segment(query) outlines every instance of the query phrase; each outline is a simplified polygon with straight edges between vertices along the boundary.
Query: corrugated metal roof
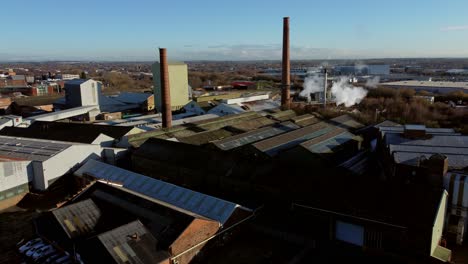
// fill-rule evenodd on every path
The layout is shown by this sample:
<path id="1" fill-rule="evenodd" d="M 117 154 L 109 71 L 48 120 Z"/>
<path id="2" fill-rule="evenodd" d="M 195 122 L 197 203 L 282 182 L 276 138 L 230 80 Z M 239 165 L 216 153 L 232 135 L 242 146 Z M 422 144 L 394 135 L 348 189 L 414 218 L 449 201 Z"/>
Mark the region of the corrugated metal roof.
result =
<path id="1" fill-rule="evenodd" d="M 239 205 L 214 197 L 200 193 L 175 185 L 142 175 L 100 162 L 93 160 L 88 160 L 74 175 L 81 176 L 85 173 L 97 178 L 122 183 L 124 188 L 137 192 L 155 199 L 172 205 L 194 213 L 219 222 L 223 224 L 229 219 L 231 215 Z"/>
<path id="2" fill-rule="evenodd" d="M 135 93 L 127 92 L 123 92 L 118 95 L 118 96 L 112 98 L 120 102 L 134 104 L 139 104 L 144 103 L 147 99 L 153 95 L 152 93 Z"/>
<path id="3" fill-rule="evenodd" d="M 73 144 L 67 144 L 59 142 L 42 140 L 31 139 L 11 137 L 7 136 L 0 136 L 0 156 L 5 156 L 9 157 L 22 159 L 26 160 L 45 161 L 71 146 Z"/>
<path id="4" fill-rule="evenodd" d="M 346 114 L 344 115 L 342 115 L 329 120 L 329 121 L 335 125 L 343 128 L 352 130 L 355 129 L 362 128 L 365 126 L 361 123 L 360 123 L 350 116 Z"/>
<path id="5" fill-rule="evenodd" d="M 450 132 L 450 130 L 446 130 L 441 134 L 431 134 L 432 137 L 425 139 L 412 139 L 403 137 L 401 133 L 386 133 L 385 138 L 385 144 L 388 146 L 390 153 L 394 155 L 395 162 L 411 165 L 417 165 L 420 158 L 423 156 L 429 157 L 434 154 L 442 154 L 448 157 L 448 163 L 450 168 L 463 168 L 468 166 L 468 136 L 454 135 L 446 132 Z"/>
<path id="6" fill-rule="evenodd" d="M 70 238 L 79 237 L 77 236 L 88 234 L 94 231 L 95 226 L 96 226 L 100 219 L 102 214 L 100 210 L 96 205 L 91 199 L 88 199 L 83 201 L 66 206 L 52 211 L 53 214 L 56 219 Z"/>
<path id="7" fill-rule="evenodd" d="M 395 162 L 415 166 L 417 166 L 422 156 L 429 158 L 432 154 L 428 153 L 408 152 L 394 152 L 394 156 Z M 444 154 L 448 159 L 448 165 L 450 169 L 462 169 L 468 166 L 468 156 L 466 155 L 462 155 Z"/>
<path id="8" fill-rule="evenodd" d="M 263 152 L 271 156 L 276 155 L 280 151 L 287 148 L 293 147 L 301 143 L 314 138 L 325 134 L 336 128 L 323 122 L 319 123 L 315 124 L 305 127 L 289 132 L 276 136 L 272 138 L 261 141 L 252 145 L 253 146 Z"/>
<path id="9" fill-rule="evenodd" d="M 233 135 L 234 133 L 230 131 L 223 129 L 219 129 L 217 130 L 207 131 L 198 133 L 190 136 L 184 137 L 178 137 L 176 141 L 194 145 L 201 145 L 209 143 L 209 142 L 229 137 Z"/>
<path id="10" fill-rule="evenodd" d="M 459 88 L 468 89 L 468 82 L 455 82 L 443 81 L 445 82 L 437 81 L 425 81 L 409 80 L 407 81 L 399 81 L 395 82 L 381 83 L 381 85 L 390 86 L 404 86 L 425 87 L 446 88 Z"/>
<path id="11" fill-rule="evenodd" d="M 401 124 L 388 120 L 386 120 L 382 122 L 375 125 L 373 126 L 377 128 L 384 127 L 388 127 L 401 126 Z"/>
<path id="12" fill-rule="evenodd" d="M 301 144 L 305 148 L 314 153 L 333 153 L 333 149 L 355 138 L 355 135 L 342 129 L 338 128 L 326 134 L 316 138 L 312 139 Z"/>
<path id="13" fill-rule="evenodd" d="M 426 133 L 431 134 L 445 134 L 443 133 L 453 134 L 453 133 L 457 134 L 459 133 L 455 133 L 454 129 L 448 128 L 426 128 Z M 380 126 L 379 129 L 380 131 L 385 132 L 397 132 L 401 133 L 404 132 L 404 126 Z"/>
<path id="14" fill-rule="evenodd" d="M 104 233 L 100 234 L 98 238 L 115 261 L 122 264 L 129 263 L 153 263 L 155 258 L 157 241 L 143 225 L 140 221 L 137 220 Z"/>
<path id="15" fill-rule="evenodd" d="M 286 122 L 275 126 L 263 128 L 241 134 L 227 138 L 226 139 L 213 142 L 216 146 L 223 150 L 227 150 L 231 149 L 245 145 L 265 139 L 299 128 L 298 126 L 290 122 Z"/>
<path id="16" fill-rule="evenodd" d="M 434 135 L 430 138 L 426 139 L 411 139 L 403 137 L 401 134 L 395 134 L 387 134 L 385 138 L 385 143 L 388 145 L 410 145 L 415 146 L 419 145 L 423 146 L 440 147 L 453 147 L 468 148 L 468 136 L 454 135 Z"/>

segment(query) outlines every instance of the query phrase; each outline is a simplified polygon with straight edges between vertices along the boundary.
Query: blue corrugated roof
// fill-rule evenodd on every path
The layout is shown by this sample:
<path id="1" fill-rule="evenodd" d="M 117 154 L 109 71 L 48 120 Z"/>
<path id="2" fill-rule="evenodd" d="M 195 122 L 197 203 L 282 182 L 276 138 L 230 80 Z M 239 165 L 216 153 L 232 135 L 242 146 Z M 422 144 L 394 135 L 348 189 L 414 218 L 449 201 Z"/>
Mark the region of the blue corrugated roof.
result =
<path id="1" fill-rule="evenodd" d="M 235 210 L 239 205 L 231 202 L 197 192 L 188 189 L 139 174 L 97 161 L 93 160 L 88 160 L 79 170 L 75 172 L 75 175 L 80 176 L 84 174 L 88 174 L 99 179 L 108 180 L 114 182 L 122 183 L 124 188 L 128 189 L 166 203 L 174 206 L 210 219 L 215 220 L 223 224 L 227 221 Z"/>

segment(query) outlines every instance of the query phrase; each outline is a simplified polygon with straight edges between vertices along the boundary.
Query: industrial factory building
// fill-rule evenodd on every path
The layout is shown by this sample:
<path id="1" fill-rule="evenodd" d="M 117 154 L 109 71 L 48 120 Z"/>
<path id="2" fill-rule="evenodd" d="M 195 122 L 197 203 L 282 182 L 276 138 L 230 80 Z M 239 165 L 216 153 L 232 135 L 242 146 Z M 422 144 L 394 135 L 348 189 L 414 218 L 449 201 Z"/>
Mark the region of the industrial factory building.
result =
<path id="1" fill-rule="evenodd" d="M 137 133 L 143 132 L 143 130 L 134 127 L 120 126 L 111 126 L 76 123 L 54 122 L 36 121 L 27 128 L 13 127 L 6 127 L 0 130 L 0 135 L 30 138 L 72 142 L 88 144 L 96 144 L 105 147 L 112 147 L 116 146 L 121 147 L 128 147 L 128 136 Z"/>
<path id="2" fill-rule="evenodd" d="M 62 207 L 44 214 L 36 220 L 37 233 L 42 237 L 55 242 L 63 249 L 78 252 L 85 262 L 122 263 L 133 261 L 139 263 L 176 263 L 188 263 L 207 246 L 216 246 L 216 241 L 222 241 L 223 237 L 219 235 L 249 219 L 252 215 L 252 210 L 234 203 L 135 173 L 93 160 L 90 160 L 75 172 L 77 180 L 85 189 Z"/>
<path id="3" fill-rule="evenodd" d="M 421 125 L 407 125 L 403 126 L 380 127 L 380 138 L 378 138 L 378 150 L 381 154 L 384 171 L 388 180 L 405 184 L 411 183 L 421 185 L 427 185 L 437 187 L 445 187 L 449 195 L 449 212 L 447 225 L 448 236 L 459 244 L 463 242 L 467 236 L 465 231 L 468 226 L 468 216 L 467 212 L 468 198 L 463 194 L 466 187 L 465 182 L 466 175 L 464 171 L 468 166 L 468 136 L 461 135 L 452 129 L 440 128 L 427 128 Z"/>
<path id="4" fill-rule="evenodd" d="M 102 85 L 100 82 L 90 79 L 76 79 L 65 82 L 65 97 L 61 98 L 54 102 L 54 109 L 58 110 L 62 110 L 55 114 L 59 115 L 60 112 L 71 111 L 77 112 L 76 116 L 83 116 L 83 114 L 79 113 L 79 110 L 84 110 L 84 119 L 91 120 L 95 120 L 97 116 L 103 113 L 117 113 L 125 111 L 137 110 L 146 112 L 155 109 L 152 101 L 153 97 L 151 94 L 143 93 L 123 93 L 116 96 L 104 96 L 102 93 Z M 59 118 L 52 120 L 42 120 L 45 121 L 52 121 L 59 120 Z M 64 118 L 74 117 L 73 115 Z"/>
<path id="5" fill-rule="evenodd" d="M 0 194 L 0 203 L 13 197 L 29 191 L 29 185 L 38 190 L 45 190 L 53 182 L 66 173 L 75 168 L 81 163 L 89 159 L 96 159 L 101 157 L 101 147 L 97 145 L 81 144 L 23 138 L 0 136 Z"/>
<path id="6" fill-rule="evenodd" d="M 393 88 L 398 89 L 406 88 L 413 89 L 416 91 L 426 91 L 437 94 L 443 94 L 458 91 L 462 91 L 468 94 L 468 82 L 460 82 L 438 81 L 425 81 L 410 80 L 406 81 L 402 81 L 381 83 L 379 85 L 383 87 Z"/>

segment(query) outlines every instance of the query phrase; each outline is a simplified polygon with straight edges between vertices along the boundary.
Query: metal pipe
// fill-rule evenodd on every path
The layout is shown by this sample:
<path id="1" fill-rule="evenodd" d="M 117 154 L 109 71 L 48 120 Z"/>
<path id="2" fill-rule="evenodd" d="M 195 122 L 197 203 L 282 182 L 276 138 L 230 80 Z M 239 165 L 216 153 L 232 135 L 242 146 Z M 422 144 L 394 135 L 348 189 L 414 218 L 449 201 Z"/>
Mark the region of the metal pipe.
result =
<path id="1" fill-rule="evenodd" d="M 290 109 L 290 62 L 289 39 L 289 17 L 283 17 L 283 41 L 282 64 L 282 91 L 281 104 L 283 109 Z"/>
<path id="2" fill-rule="evenodd" d="M 171 106 L 170 89 L 169 78 L 167 58 L 166 48 L 159 48 L 160 56 L 160 83 L 161 87 L 162 107 L 162 124 L 163 128 L 170 128 L 172 125 L 172 117 Z"/>

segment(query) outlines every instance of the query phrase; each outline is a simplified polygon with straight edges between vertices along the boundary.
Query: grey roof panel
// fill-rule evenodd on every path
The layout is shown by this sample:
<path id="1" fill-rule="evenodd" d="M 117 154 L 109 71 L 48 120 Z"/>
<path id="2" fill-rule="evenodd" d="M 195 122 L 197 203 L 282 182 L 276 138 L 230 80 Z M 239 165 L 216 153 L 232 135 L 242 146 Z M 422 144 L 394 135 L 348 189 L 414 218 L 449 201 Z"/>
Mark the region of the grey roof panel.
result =
<path id="1" fill-rule="evenodd" d="M 52 211 L 52 213 L 56 219 L 70 238 L 77 237 L 81 235 L 85 235 L 94 231 L 94 228 L 97 224 L 101 216 L 101 212 L 94 202 L 90 199 L 88 199 Z"/>
<path id="2" fill-rule="evenodd" d="M 255 142 L 261 140 L 275 136 L 298 128 L 300 127 L 290 122 L 286 122 L 277 126 L 267 127 L 263 128 L 244 133 L 222 140 L 214 142 L 215 145 L 224 150 L 228 150 Z"/>
<path id="3" fill-rule="evenodd" d="M 103 244 L 107 251 L 117 263 L 153 263 L 157 257 L 156 247 L 157 241 L 138 219 L 127 224 L 101 234 L 98 237 L 99 241 Z"/>
<path id="4" fill-rule="evenodd" d="M 311 152 L 316 153 L 331 153 L 335 147 L 339 146 L 351 140 L 356 136 L 348 132 L 344 132 L 342 133 L 337 135 L 313 145 L 311 145 L 307 147 Z"/>
<path id="5" fill-rule="evenodd" d="M 231 202 L 197 192 L 175 185 L 142 175 L 100 162 L 94 160 L 90 160 L 74 173 L 80 177 L 84 174 L 88 174 L 96 178 L 114 181 L 122 183 L 124 188 L 143 194 L 152 198 L 196 214 L 219 222 L 223 224 L 229 219 L 231 215 L 239 205 Z"/>
<path id="6" fill-rule="evenodd" d="M 6 136 L 0 136 L 0 156 L 4 156 L 21 159 L 28 160 L 44 161 L 48 159 L 73 145 L 59 142 L 51 141 L 39 140 L 23 138 L 19 138 Z"/>

